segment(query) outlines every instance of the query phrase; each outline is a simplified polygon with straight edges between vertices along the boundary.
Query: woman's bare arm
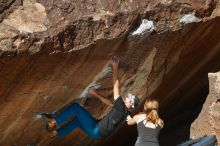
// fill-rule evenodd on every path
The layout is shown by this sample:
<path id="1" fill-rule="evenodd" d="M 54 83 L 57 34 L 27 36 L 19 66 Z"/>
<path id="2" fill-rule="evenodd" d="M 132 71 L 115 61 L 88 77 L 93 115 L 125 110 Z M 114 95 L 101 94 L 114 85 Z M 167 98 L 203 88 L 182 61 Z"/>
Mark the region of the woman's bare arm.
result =
<path id="1" fill-rule="evenodd" d="M 137 124 L 137 116 L 136 114 L 133 118 L 129 118 L 127 121 L 128 126 L 129 125 L 133 125 Z"/>

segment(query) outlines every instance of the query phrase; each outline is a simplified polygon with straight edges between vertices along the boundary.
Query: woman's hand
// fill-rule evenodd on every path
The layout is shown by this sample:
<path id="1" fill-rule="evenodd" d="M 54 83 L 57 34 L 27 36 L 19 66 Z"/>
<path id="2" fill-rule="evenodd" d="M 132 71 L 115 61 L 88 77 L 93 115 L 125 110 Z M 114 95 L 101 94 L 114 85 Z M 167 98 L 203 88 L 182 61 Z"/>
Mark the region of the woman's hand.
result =
<path id="1" fill-rule="evenodd" d="M 133 125 L 137 124 L 137 115 L 136 114 L 133 118 L 129 117 L 131 116 L 127 117 L 127 124 L 129 125 Z"/>

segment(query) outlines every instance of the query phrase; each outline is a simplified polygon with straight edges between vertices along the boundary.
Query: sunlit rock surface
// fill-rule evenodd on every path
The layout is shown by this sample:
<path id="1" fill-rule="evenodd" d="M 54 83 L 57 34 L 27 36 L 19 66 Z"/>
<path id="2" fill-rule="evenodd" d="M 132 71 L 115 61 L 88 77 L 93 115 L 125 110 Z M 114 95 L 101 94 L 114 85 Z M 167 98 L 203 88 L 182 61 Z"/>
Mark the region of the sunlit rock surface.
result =
<path id="1" fill-rule="evenodd" d="M 218 140 L 218 144 L 220 144 L 220 112 L 219 114 L 220 108 L 220 72 L 216 72 L 218 73 L 209 73 L 209 94 L 204 105 L 203 104 L 203 108 L 199 116 L 192 125 L 191 132 L 191 136 L 192 138 L 196 138 L 202 135 L 206 135 L 211 134 L 216 135 L 216 136 Z"/>

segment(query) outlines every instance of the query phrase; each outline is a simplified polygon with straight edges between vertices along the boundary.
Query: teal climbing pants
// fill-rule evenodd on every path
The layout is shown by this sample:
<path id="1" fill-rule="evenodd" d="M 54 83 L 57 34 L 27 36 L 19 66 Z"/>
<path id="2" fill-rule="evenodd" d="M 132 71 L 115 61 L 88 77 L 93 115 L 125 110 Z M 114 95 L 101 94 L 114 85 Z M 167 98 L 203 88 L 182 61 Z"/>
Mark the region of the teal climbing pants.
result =
<path id="1" fill-rule="evenodd" d="M 91 115 L 87 110 L 82 107 L 77 103 L 73 103 L 57 115 L 56 115 L 55 119 L 58 126 L 62 125 L 65 122 L 73 116 L 75 116 L 75 119 L 62 126 L 58 129 L 57 130 L 57 135 L 61 137 L 62 137 L 68 134 L 78 127 L 91 137 L 96 139 L 100 138 L 100 130 L 98 125 L 98 121 L 93 117 Z"/>

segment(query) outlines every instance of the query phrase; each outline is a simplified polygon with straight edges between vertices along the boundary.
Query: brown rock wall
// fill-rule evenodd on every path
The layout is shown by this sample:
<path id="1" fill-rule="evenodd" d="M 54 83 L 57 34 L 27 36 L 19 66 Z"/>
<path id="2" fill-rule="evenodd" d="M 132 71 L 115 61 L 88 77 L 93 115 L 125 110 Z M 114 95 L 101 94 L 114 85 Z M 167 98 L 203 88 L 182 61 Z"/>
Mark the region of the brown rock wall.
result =
<path id="1" fill-rule="evenodd" d="M 218 101 L 220 95 L 219 88 L 220 90 L 219 77 L 219 72 L 215 73 L 209 73 L 209 94 L 206 101 L 203 106 L 203 108 L 200 114 L 197 119 L 196 119 L 192 125 L 191 134 L 190 136 L 193 138 L 197 138 L 202 136 L 203 135 L 216 135 L 218 142 L 220 141 L 219 133 L 220 127 L 219 122 L 220 124 L 220 117 L 219 113 L 220 107 L 219 99 Z"/>

